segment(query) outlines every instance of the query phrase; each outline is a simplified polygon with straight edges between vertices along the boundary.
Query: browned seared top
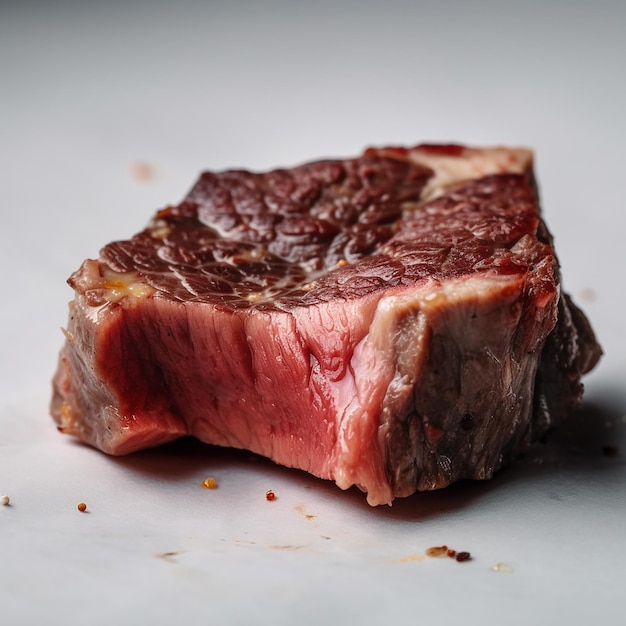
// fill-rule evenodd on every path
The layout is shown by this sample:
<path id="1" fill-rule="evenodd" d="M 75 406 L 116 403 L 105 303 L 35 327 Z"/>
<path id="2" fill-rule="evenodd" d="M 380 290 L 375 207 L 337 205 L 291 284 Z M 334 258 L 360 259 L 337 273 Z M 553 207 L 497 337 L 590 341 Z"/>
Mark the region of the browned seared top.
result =
<path id="1" fill-rule="evenodd" d="M 153 293 L 182 301 L 202 301 L 237 307 L 284 307 L 359 296 L 375 289 L 414 284 L 427 278 L 442 279 L 487 270 L 497 274 L 523 272 L 551 249 L 535 240 L 540 222 L 534 192 L 526 176 L 517 174 L 491 175 L 467 182 L 431 200 L 422 201 L 422 191 L 433 175 L 432 169 L 408 159 L 401 153 L 369 151 L 359 159 L 315 162 L 288 170 L 282 169 L 263 174 L 239 171 L 203 174 L 182 204 L 161 210 L 146 229 L 129 240 L 110 243 L 101 252 L 100 273 L 135 274 L 138 280 L 154 289 Z M 80 293 L 97 288 L 76 274 L 70 281 Z"/>

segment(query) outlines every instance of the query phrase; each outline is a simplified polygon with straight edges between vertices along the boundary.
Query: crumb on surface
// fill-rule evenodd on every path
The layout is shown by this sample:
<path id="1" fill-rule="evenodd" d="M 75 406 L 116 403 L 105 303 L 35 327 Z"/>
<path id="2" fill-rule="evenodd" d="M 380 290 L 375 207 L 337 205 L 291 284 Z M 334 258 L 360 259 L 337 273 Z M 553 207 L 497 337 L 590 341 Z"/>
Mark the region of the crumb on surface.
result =
<path id="1" fill-rule="evenodd" d="M 597 295 L 596 291 L 590 287 L 583 287 L 579 292 L 579 297 L 581 301 L 586 302 L 592 302 L 596 299 Z"/>
<path id="2" fill-rule="evenodd" d="M 449 548 L 446 544 L 441 546 L 435 546 L 428 548 L 425 552 L 425 556 L 434 558 L 441 557 L 446 557 L 454 559 L 458 562 L 464 562 L 471 559 L 471 553 L 467 551 L 459 551 Z"/>
<path id="3" fill-rule="evenodd" d="M 130 175 L 133 181 L 141 183 L 153 182 L 157 177 L 157 171 L 154 166 L 144 161 L 135 161 L 130 168 Z"/>
<path id="4" fill-rule="evenodd" d="M 511 573 L 514 571 L 512 566 L 508 563 L 504 562 L 498 562 L 492 566 L 491 570 L 498 573 Z"/>
<path id="5" fill-rule="evenodd" d="M 446 556 L 449 548 L 445 545 L 442 546 L 437 546 L 431 547 L 426 550 L 426 555 L 430 557 L 435 557 Z"/>
<path id="6" fill-rule="evenodd" d="M 77 509 L 81 512 L 85 512 L 87 508 L 87 507 L 86 503 L 82 502 L 81 502 L 77 505 Z"/>
<path id="7" fill-rule="evenodd" d="M 179 556 L 181 553 L 181 551 L 167 551 L 169 552 L 159 553 L 155 555 L 157 559 L 158 558 L 167 561 L 167 562 L 176 563 L 175 557 Z"/>
<path id="8" fill-rule="evenodd" d="M 7 495 L 5 494 L 0 496 L 0 503 L 2 506 L 6 506 L 10 505 L 10 497 Z"/>
<path id="9" fill-rule="evenodd" d="M 217 481 L 212 477 L 207 477 L 203 482 L 202 480 L 201 486 L 205 489 L 212 490 L 217 488 L 218 486 Z"/>
<path id="10" fill-rule="evenodd" d="M 277 499 L 277 497 L 275 493 L 271 490 L 268 490 L 265 495 L 267 501 L 273 501 Z"/>

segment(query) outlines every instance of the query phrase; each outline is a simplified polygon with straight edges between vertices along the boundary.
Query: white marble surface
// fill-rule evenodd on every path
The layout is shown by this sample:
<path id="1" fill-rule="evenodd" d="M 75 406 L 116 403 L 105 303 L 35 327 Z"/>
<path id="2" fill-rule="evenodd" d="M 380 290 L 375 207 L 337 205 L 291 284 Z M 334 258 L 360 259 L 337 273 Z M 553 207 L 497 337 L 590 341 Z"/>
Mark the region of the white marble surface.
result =
<path id="1" fill-rule="evenodd" d="M 626 345 L 623 259 L 626 83 L 624 72 L 626 7 L 623 2 L 314 2 L 130 2 L 0 2 L 0 183 L 2 295 L 0 314 L 0 492 L 11 496 L 12 505 L 0 508 L 0 619 L 2 624 L 317 624 L 322 623 L 555 624 L 624 623 L 626 447 Z M 94 256 L 102 244 L 140 230 L 154 210 L 181 198 L 203 168 L 265 168 L 323 157 L 354 155 L 367 145 L 416 143 L 425 140 L 529 145 L 534 148 L 546 219 L 556 238 L 566 286 L 592 319 L 607 355 L 588 380 L 584 409 L 547 445 L 489 483 L 464 485 L 402 501 L 390 508 L 369 509 L 363 496 L 244 455 L 184 443 L 114 461 L 57 433 L 46 412 L 70 292 L 64 281 L 85 257 Z M 429 546 L 444 544 L 473 553 L 468 563 L 421 557 Z M 207 492 L 198 485 L 209 474 L 219 481 L 219 489 Z M 142 162 L 154 176 L 141 182 L 133 171 Z M 496 573 L 490 568 L 499 561 L 511 565 L 512 573 Z M 617 457 L 602 455 L 604 445 L 619 445 Z M 274 503 L 264 500 L 267 488 L 279 495 Z M 88 503 L 87 514 L 75 510 L 79 501 Z"/>

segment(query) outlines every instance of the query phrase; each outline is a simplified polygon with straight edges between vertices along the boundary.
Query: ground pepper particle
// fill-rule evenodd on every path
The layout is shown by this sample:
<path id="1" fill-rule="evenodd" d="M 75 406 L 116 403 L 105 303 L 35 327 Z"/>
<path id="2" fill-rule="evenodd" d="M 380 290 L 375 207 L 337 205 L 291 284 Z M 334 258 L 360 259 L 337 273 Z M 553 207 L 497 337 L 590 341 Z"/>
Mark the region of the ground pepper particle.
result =
<path id="1" fill-rule="evenodd" d="M 458 562 L 463 562 L 469 560 L 470 560 L 471 556 L 469 552 L 463 551 L 458 553 L 457 552 L 456 559 Z"/>

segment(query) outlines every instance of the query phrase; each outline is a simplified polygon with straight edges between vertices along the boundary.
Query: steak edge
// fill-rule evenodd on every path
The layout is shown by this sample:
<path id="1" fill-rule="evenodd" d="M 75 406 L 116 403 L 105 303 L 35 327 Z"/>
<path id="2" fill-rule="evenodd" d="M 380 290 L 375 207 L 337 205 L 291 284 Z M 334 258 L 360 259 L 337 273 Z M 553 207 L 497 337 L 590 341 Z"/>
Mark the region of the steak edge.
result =
<path id="1" fill-rule="evenodd" d="M 423 144 L 413 148 L 370 149 L 358 158 L 321 161 L 262 174 L 239 170 L 203 174 L 182 203 L 160 210 L 142 233 L 103 247 L 97 260 L 87 259 L 68 281 L 75 291 L 53 387 L 51 413 L 60 429 L 109 454 L 122 455 L 191 435 L 207 443 L 246 449 L 336 483 L 343 490 L 357 484 L 371 505 L 386 504 L 419 491 L 441 488 L 461 479 L 488 479 L 563 419 L 582 396 L 581 376 L 593 368 L 602 354 L 587 319 L 560 288 L 559 268 L 551 237 L 540 215 L 530 150 Z"/>

